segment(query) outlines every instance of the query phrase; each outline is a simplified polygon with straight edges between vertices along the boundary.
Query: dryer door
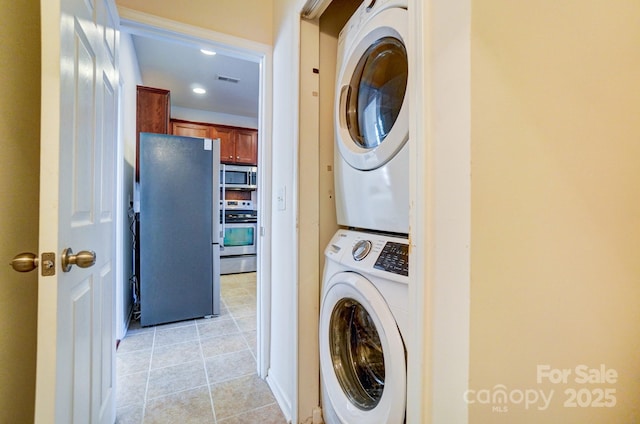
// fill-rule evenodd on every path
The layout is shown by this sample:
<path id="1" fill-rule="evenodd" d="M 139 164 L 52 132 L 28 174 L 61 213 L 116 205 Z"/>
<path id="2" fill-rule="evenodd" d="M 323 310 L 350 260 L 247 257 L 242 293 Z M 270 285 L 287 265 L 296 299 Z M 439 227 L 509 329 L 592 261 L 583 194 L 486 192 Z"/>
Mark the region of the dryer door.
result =
<path id="1" fill-rule="evenodd" d="M 326 285 L 321 308 L 320 327 L 320 360 L 323 385 L 325 417 L 334 416 L 342 423 L 403 423 L 406 407 L 406 364 L 404 344 L 394 318 L 383 297 L 371 282 L 362 276 L 352 272 L 343 272 L 332 277 Z"/>
<path id="2" fill-rule="evenodd" d="M 405 45 L 407 29 L 407 10 L 399 8 L 392 8 L 380 12 L 362 27 L 350 46 L 345 46 L 344 59 L 338 73 L 335 114 L 336 142 L 341 155 L 350 166 L 362 170 L 376 169 L 389 161 L 404 146 L 408 138 L 408 98 L 406 94 L 408 79 L 408 60 Z"/>

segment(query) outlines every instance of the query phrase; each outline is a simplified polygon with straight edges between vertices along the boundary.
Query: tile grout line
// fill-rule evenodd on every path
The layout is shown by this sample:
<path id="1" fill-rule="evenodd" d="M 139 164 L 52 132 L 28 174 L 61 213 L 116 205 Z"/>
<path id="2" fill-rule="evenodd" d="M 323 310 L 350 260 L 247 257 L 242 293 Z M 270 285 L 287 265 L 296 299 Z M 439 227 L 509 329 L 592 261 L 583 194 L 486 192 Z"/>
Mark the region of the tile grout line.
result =
<path id="1" fill-rule="evenodd" d="M 213 424 L 217 424 L 217 418 L 213 398 L 209 377 L 203 351 L 201 338 L 200 334 L 199 327 L 196 320 L 195 324 L 196 326 L 196 331 L 199 349 L 203 367 L 204 367 L 205 376 L 207 388 L 209 395 L 210 400 L 210 404 L 213 415 Z"/>
<path id="2" fill-rule="evenodd" d="M 233 320 L 237 327 L 239 332 L 242 336 L 251 352 L 251 347 L 246 339 L 244 335 L 245 331 L 243 331 L 238 324 L 237 319 L 246 318 L 254 315 L 254 319 L 257 319 L 257 313 L 251 314 L 238 316 L 238 318 L 232 311 L 227 304 L 227 309 L 229 314 Z M 243 288 L 247 293 L 248 296 L 253 296 L 254 300 L 253 305 L 257 304 L 257 299 L 253 293 L 245 288 Z M 235 281 L 234 280 L 234 284 L 243 284 L 243 282 Z M 243 306 L 249 304 L 243 303 L 239 305 L 233 305 L 236 306 Z M 230 296 L 233 297 L 235 296 Z M 226 306 L 226 301 L 225 304 Z M 255 355 L 254 358 L 255 360 Z M 253 356 L 253 352 L 252 353 Z"/>
<path id="3" fill-rule="evenodd" d="M 229 314 L 232 318 L 235 324 L 238 329 L 239 333 L 248 349 L 254 359 L 256 371 L 257 373 L 257 359 L 245 335 L 245 332 L 241 330 L 236 319 L 235 315 L 232 311 L 227 304 L 227 309 Z M 241 288 L 241 289 L 245 290 L 248 296 L 252 296 L 254 292 L 249 290 L 244 287 L 237 287 L 245 282 L 241 281 L 238 281 L 238 279 L 234 279 L 233 284 L 235 289 Z M 254 295 L 254 304 L 258 302 Z M 253 318 L 257 320 L 257 315 Z M 240 318 L 245 318 L 243 317 L 237 317 Z"/>
<path id="4" fill-rule="evenodd" d="M 143 400 L 143 406 L 142 411 L 141 422 L 144 424 L 144 422 L 146 411 L 148 391 L 149 386 L 150 374 L 151 369 L 153 360 L 153 356 L 155 348 L 156 328 L 155 326 L 153 329 L 153 338 L 151 346 L 151 350 L 149 364 L 147 371 L 147 376 L 144 395 Z"/>
<path id="5" fill-rule="evenodd" d="M 255 371 L 254 371 L 257 375 L 258 371 L 257 362 L 257 358 L 252 349 L 245 335 L 245 332 L 242 331 L 239 326 L 233 313 L 229 310 L 229 313 L 233 320 L 238 330 L 240 335 L 244 341 L 248 349 L 254 360 L 255 367 Z M 239 317 L 242 318 L 244 317 Z"/>
<path id="6" fill-rule="evenodd" d="M 240 334 L 254 359 L 255 362 L 256 374 L 258 370 L 257 363 L 257 356 L 254 352 L 250 344 L 245 335 L 246 331 L 242 331 L 236 320 L 235 315 L 229 309 L 229 313 L 232 317 L 240 333 Z M 252 289 L 250 292 L 248 289 L 244 288 L 250 296 L 254 295 L 254 305 L 257 304 L 257 297 Z M 257 320 L 257 307 L 254 315 L 254 320 Z M 246 282 L 236 282 L 236 284 L 243 284 Z M 238 318 L 244 318 L 247 316 L 242 316 Z M 255 329 L 256 333 L 257 333 L 257 328 Z M 252 315 L 247 315 L 250 316 Z M 256 349 L 257 351 L 257 346 Z"/>
<path id="7" fill-rule="evenodd" d="M 178 394 L 194 391 L 194 390 L 207 387 L 206 383 L 199 386 L 189 387 L 177 390 L 177 391 L 162 394 L 148 399 L 150 401 L 155 401 L 174 396 Z"/>
<path id="8" fill-rule="evenodd" d="M 257 411 L 261 409 L 269 407 L 273 405 L 278 405 L 277 402 L 273 402 L 268 404 L 254 408 L 240 412 L 240 413 L 229 416 L 224 419 L 228 419 L 238 417 L 243 415 L 246 414 Z"/>
<path id="9" fill-rule="evenodd" d="M 253 357 L 256 364 L 256 373 L 257 371 L 257 356 L 254 352 L 250 344 L 245 335 L 245 333 L 249 333 L 247 332 L 242 332 L 241 330 L 240 334 L 246 344 L 249 351 Z"/>

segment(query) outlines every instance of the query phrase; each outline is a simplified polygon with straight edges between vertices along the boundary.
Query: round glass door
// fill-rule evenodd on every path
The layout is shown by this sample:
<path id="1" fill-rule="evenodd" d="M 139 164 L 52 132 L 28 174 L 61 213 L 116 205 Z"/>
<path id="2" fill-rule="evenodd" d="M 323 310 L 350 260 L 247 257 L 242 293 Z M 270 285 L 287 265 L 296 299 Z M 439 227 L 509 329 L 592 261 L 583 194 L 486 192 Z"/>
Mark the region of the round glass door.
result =
<path id="1" fill-rule="evenodd" d="M 395 37 L 383 37 L 375 42 L 364 52 L 354 70 L 349 85 L 346 105 L 346 122 L 351 139 L 360 147 L 367 149 L 375 148 L 383 142 L 391 130 L 399 115 L 405 96 L 408 78 L 408 63 L 407 54 L 404 44 Z"/>
<path id="2" fill-rule="evenodd" d="M 335 415 L 335 422 L 367 424 L 392 423 L 404 423 L 406 403 L 406 355 L 403 341 L 397 323 L 389 306 L 374 284 L 365 277 L 355 272 L 337 272 L 323 283 L 323 296 L 321 304 L 319 332 L 320 366 L 323 395 L 323 406 L 331 416 Z"/>
<path id="3" fill-rule="evenodd" d="M 338 72 L 336 86 L 334 116 L 336 143 L 339 153 L 346 163 L 355 169 L 366 171 L 376 169 L 385 165 L 405 146 L 409 136 L 409 104 L 407 92 L 410 87 L 407 51 L 405 46 L 408 35 L 408 20 L 407 10 L 399 7 L 390 7 L 373 16 L 361 27 L 352 39 L 346 39 L 338 60 Z"/>
<path id="4" fill-rule="evenodd" d="M 334 370 L 340 386 L 353 405 L 366 412 L 376 407 L 380 401 L 384 390 L 385 376 L 384 355 L 381 341 L 372 318 L 363 306 L 354 299 L 343 298 L 335 306 L 331 316 L 329 328 L 329 347 Z"/>

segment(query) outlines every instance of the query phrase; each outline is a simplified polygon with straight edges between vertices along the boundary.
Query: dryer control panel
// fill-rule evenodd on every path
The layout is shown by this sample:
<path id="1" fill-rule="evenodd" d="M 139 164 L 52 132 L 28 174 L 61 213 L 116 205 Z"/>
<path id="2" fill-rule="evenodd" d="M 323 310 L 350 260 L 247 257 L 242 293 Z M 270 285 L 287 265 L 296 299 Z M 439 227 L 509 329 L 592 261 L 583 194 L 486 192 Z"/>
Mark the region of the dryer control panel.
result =
<path id="1" fill-rule="evenodd" d="M 373 267 L 377 269 L 405 276 L 408 276 L 408 245 L 406 244 L 388 241 L 384 246 Z"/>

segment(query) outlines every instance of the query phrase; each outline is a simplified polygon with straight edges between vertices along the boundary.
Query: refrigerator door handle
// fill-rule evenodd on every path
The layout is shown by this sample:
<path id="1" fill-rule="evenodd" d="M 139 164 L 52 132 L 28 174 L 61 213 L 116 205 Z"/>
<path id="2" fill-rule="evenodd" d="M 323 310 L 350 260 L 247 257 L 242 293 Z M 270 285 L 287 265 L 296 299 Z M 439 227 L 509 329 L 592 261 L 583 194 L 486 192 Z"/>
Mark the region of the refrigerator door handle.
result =
<path id="1" fill-rule="evenodd" d="M 220 222 L 219 243 L 222 250 L 224 247 L 225 224 L 226 218 L 226 164 L 220 164 L 221 172 L 217 174 L 222 176 L 220 183 L 220 192 L 221 214 Z M 218 139 L 218 146 L 220 142 L 220 139 Z"/>
<path id="2" fill-rule="evenodd" d="M 214 204 L 213 210 L 218 212 L 212 218 L 213 229 L 212 234 L 213 243 L 222 246 L 224 234 L 224 221 L 225 209 L 224 194 L 225 190 L 224 179 L 224 165 L 220 163 L 220 138 L 212 139 L 212 155 L 213 167 L 212 184 Z M 222 173 L 222 180 L 220 178 Z"/>
<path id="3" fill-rule="evenodd" d="M 213 316 L 220 316 L 220 290 L 221 286 L 220 277 L 220 253 L 221 247 L 217 244 L 212 244 L 213 264 L 213 295 L 212 299 L 213 305 Z"/>

